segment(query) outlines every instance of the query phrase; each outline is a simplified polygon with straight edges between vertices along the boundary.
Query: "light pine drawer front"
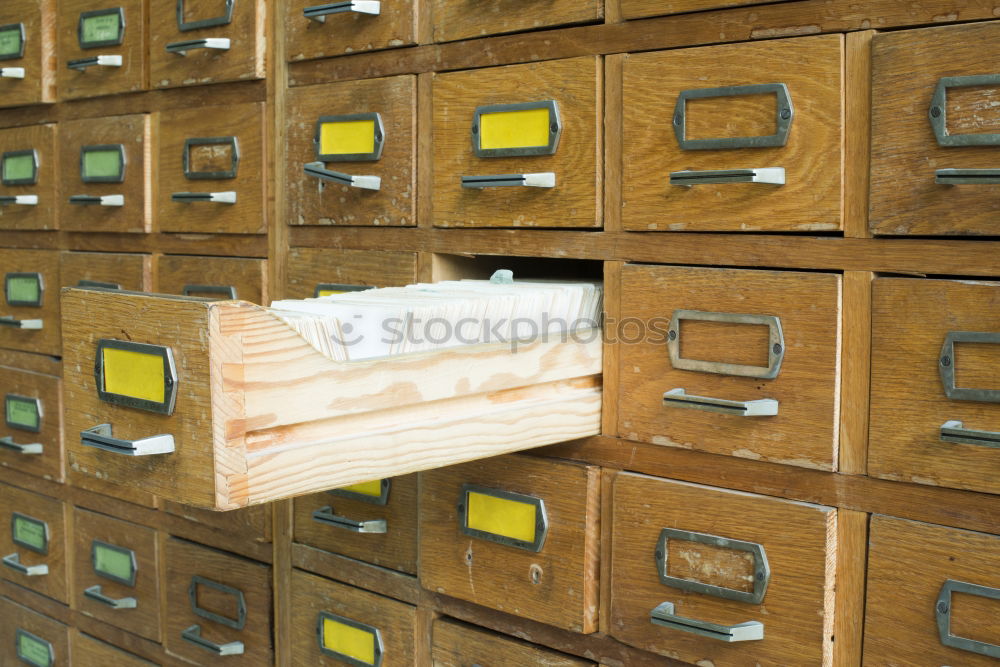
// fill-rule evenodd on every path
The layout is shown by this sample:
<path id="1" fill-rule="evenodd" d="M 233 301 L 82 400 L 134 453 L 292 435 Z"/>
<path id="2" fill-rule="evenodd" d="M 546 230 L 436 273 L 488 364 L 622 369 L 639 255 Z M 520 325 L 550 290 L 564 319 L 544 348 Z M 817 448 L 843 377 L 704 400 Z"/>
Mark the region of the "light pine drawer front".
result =
<path id="1" fill-rule="evenodd" d="M 293 569 L 291 580 L 291 639 L 292 665 L 377 665 L 381 667 L 408 667 L 419 663 L 415 652 L 416 609 L 409 605 L 366 591 Z"/>
<path id="2" fill-rule="evenodd" d="M 402 286 L 416 281 L 416 253 L 409 252 L 345 250 L 294 247 L 289 249 L 287 260 L 287 283 L 284 298 L 308 298 L 342 290 L 339 286 L 370 287 Z"/>
<path id="3" fill-rule="evenodd" d="M 156 663 L 148 661 L 105 642 L 83 633 L 75 629 L 70 636 L 70 642 L 74 659 L 81 665 L 112 665 L 116 667 L 156 667 Z"/>
<path id="4" fill-rule="evenodd" d="M 351 11 L 333 11 L 338 3 L 329 3 L 318 0 L 288 0 L 285 5 L 286 47 L 288 60 L 295 61 L 344 55 L 358 52 L 414 45 L 416 40 L 418 2 L 411 0 L 355 3 Z"/>
<path id="5" fill-rule="evenodd" d="M 273 664 L 271 570 L 269 566 L 174 538 L 167 538 L 166 543 L 166 634 L 164 645 L 169 653 L 198 665 L 213 666 L 221 662 L 265 667 Z"/>
<path id="6" fill-rule="evenodd" d="M 85 664 L 70 660 L 69 628 L 61 623 L 6 598 L 0 598 L 0 618 L 4 619 L 0 626 L 0 664 L 9 665 L 40 665 L 48 667 L 69 667 L 74 664 Z"/>
<path id="7" fill-rule="evenodd" d="M 620 472 L 615 478 L 613 491 L 610 634 L 627 644 L 686 662 L 722 665 L 839 665 L 833 635 L 837 512 L 831 508 Z"/>
<path id="8" fill-rule="evenodd" d="M 633 231 L 806 231 L 842 229 L 843 79 L 844 37 L 831 35 L 627 55 L 623 77 L 623 225 Z"/>
<path id="9" fill-rule="evenodd" d="M 382 479 L 321 493 L 298 497 L 294 501 L 294 538 L 296 542 L 396 570 L 417 574 L 417 474 L 398 477 Z"/>
<path id="10" fill-rule="evenodd" d="M 58 92 L 61 100 L 95 97 L 139 91 L 148 88 L 148 76 L 146 32 L 147 28 L 146 3 L 142 0 L 117 0 L 113 3 L 104 3 L 93 0 L 59 0 L 58 15 Z"/>
<path id="11" fill-rule="evenodd" d="M 3 558 L 0 577 L 68 605 L 68 573 L 66 547 L 67 531 L 67 508 L 63 501 L 34 493 L 11 486 L 0 484 L 0 554 Z"/>
<path id="12" fill-rule="evenodd" d="M 420 581 L 423 588 L 577 632 L 588 633 L 596 630 L 600 488 L 599 468 L 531 456 L 511 456 L 483 460 L 422 473 L 420 507 Z"/>
<path id="13" fill-rule="evenodd" d="M 59 251 L 1 249 L 0 260 L 4 282 L 3 298 L 0 302 L 0 348 L 7 348 L 58 356 L 61 352 L 60 334 Z"/>
<path id="14" fill-rule="evenodd" d="M 204 107 L 163 112 L 160 123 L 158 220 L 160 231 L 175 232 L 262 233 L 265 229 L 264 201 L 267 193 L 263 177 L 266 151 L 263 144 L 264 108 L 263 103 L 248 103 L 219 107 Z"/>
<path id="15" fill-rule="evenodd" d="M 286 160 L 287 221 L 294 225 L 344 225 L 411 226 L 416 224 L 416 76 L 407 75 L 394 77 L 292 88 L 288 93 L 290 114 L 286 130 Z"/>
<path id="16" fill-rule="evenodd" d="M 215 530 L 220 535 L 237 538 L 247 542 L 270 542 L 272 535 L 271 505 L 265 504 L 221 512 L 198 508 L 170 501 L 163 501 L 163 510 L 192 522 Z"/>
<path id="17" fill-rule="evenodd" d="M 267 287 L 267 261 L 262 259 L 163 255 L 157 258 L 157 292 L 218 299 L 239 299 L 265 305 L 269 303 Z"/>
<path id="18" fill-rule="evenodd" d="M 7 129 L 0 131 L 0 229 L 15 230 L 45 230 L 58 228 L 57 216 L 59 207 L 56 201 L 57 192 L 56 135 L 54 124 L 48 124 Z"/>
<path id="19" fill-rule="evenodd" d="M 75 231 L 149 233 L 152 223 L 152 184 L 155 179 L 152 168 L 151 139 L 151 116 L 147 114 L 131 115 L 63 122 L 59 124 L 59 183 L 59 216 L 64 229 Z"/>
<path id="20" fill-rule="evenodd" d="M 602 60 L 594 56 L 434 75 L 433 91 L 434 188 L 433 193 L 433 225 L 447 227 L 601 227 L 602 221 L 601 201 L 603 168 Z"/>
<path id="21" fill-rule="evenodd" d="M 873 287 L 871 395 L 868 471 L 871 475 L 889 479 L 1000 494 L 1000 345 L 1000 283 L 896 278 L 877 278 Z"/>
<path id="22" fill-rule="evenodd" d="M 566 655 L 510 637 L 439 617 L 433 625 L 432 663 L 434 667 L 463 667 L 477 664 L 495 667 L 522 667 L 528 665 L 543 665 L 547 667 L 587 667 L 595 663 Z"/>
<path id="23" fill-rule="evenodd" d="M 263 78 L 266 42 L 264 32 L 268 2 L 261 0 L 150 0 L 150 75 L 153 88 L 164 88 L 247 80 Z"/>
<path id="24" fill-rule="evenodd" d="M 837 468 L 839 385 L 841 277 L 833 274 L 664 266 L 626 265 L 623 272 L 622 322 L 614 334 L 620 338 L 619 434 L 624 438 L 727 455 L 829 470 Z"/>
<path id="25" fill-rule="evenodd" d="M 870 228 L 877 235 L 997 235 L 1000 204 L 1000 176 L 996 173 L 1000 146 L 1000 119 L 993 110 L 1000 101 L 1000 68 L 995 64 L 1000 56 L 1000 24 L 993 22 L 903 31 L 876 35 L 872 47 L 872 116 Z"/>
<path id="26" fill-rule="evenodd" d="M 868 563 L 864 645 L 864 665 L 901 667 L 905 665 L 960 665 L 967 667 L 995 665 L 1000 653 L 1000 536 L 876 515 L 872 517 Z"/>
<path id="27" fill-rule="evenodd" d="M 159 552 L 155 530 L 98 513 L 74 508 L 74 606 L 84 614 L 156 642 L 161 641 Z"/>
<path id="28" fill-rule="evenodd" d="M 625 19 L 635 19 L 662 15 L 675 14 L 731 7 L 765 4 L 768 0 L 620 0 L 621 13 Z"/>
<path id="29" fill-rule="evenodd" d="M 14 368 L 0 367 L 0 393 L 4 401 L 4 420 L 3 435 L 0 439 L 0 465 L 18 473 L 25 473 L 61 482 L 64 478 L 62 412 L 62 388 L 60 378 Z"/>
<path id="30" fill-rule="evenodd" d="M 596 21 L 603 18 L 604 8 L 601 0 L 556 0 L 542 4 L 536 3 L 524 3 L 517 0 L 489 0 L 483 3 L 472 0 L 432 0 L 434 23 L 434 41 L 442 42 L 563 25 Z"/>
<path id="31" fill-rule="evenodd" d="M 54 31 L 51 27 L 51 18 L 55 13 L 54 0 L 7 0 L 0 9 L 0 67 L 4 70 L 0 79 L 0 106 L 9 107 L 55 101 L 55 72 L 53 68 L 55 50 Z"/>
<path id="32" fill-rule="evenodd" d="M 62 287 L 92 287 L 113 288 L 134 291 L 148 291 L 152 289 L 151 255 L 115 253 L 75 252 L 63 251 L 60 257 L 60 275 Z"/>

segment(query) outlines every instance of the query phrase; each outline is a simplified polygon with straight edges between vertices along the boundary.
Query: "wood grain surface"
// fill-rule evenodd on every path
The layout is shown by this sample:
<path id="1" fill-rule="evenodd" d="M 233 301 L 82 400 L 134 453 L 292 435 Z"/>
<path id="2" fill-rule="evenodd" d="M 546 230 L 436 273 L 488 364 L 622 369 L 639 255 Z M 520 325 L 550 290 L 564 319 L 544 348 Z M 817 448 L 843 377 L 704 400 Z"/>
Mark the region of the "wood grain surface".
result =
<path id="1" fill-rule="evenodd" d="M 766 0 L 616 0 L 620 3 L 622 16 L 626 19 L 633 19 L 656 16 L 717 9 L 728 7 L 739 7 L 752 5 L 765 4 Z"/>
<path id="2" fill-rule="evenodd" d="M 118 667 L 155 667 L 155 663 L 150 662 L 131 653 L 122 650 L 112 645 L 77 630 L 73 630 L 70 635 L 70 645 L 73 658 L 81 665 L 114 665 Z"/>
<path id="3" fill-rule="evenodd" d="M 471 0 L 430 0 L 424 11 L 432 11 L 434 25 L 433 36 L 435 42 L 446 42 L 489 35 L 515 32 L 597 21 L 603 18 L 604 8 L 600 0 L 554 0 L 542 4 L 524 3 L 519 0 L 488 0 L 482 3 Z"/>
<path id="4" fill-rule="evenodd" d="M 8 230 L 43 230 L 58 229 L 57 179 L 56 138 L 55 125 L 47 124 L 0 131 L 0 153 L 33 149 L 38 153 L 37 179 L 34 185 L 0 185 L 0 196 L 37 195 L 38 201 L 37 205 L 25 205 L 9 204 L 0 206 L 0 228 Z"/>
<path id="5" fill-rule="evenodd" d="M 20 564 L 28 566 L 44 564 L 48 566 L 48 574 L 27 576 L 6 565 L 0 566 L 0 577 L 65 604 L 69 604 L 69 585 L 68 544 L 71 539 L 68 516 L 69 508 L 65 502 L 5 484 L 0 484 L 0 533 L 0 548 L 3 556 L 18 553 Z M 47 554 L 40 554 L 14 543 L 12 539 L 12 512 L 16 512 L 46 523 L 49 536 Z"/>
<path id="6" fill-rule="evenodd" d="M 57 356 L 61 353 L 59 284 L 59 252 L 53 251 L 0 249 L 0 265 L 3 273 L 40 273 L 42 282 L 42 303 L 40 307 L 30 306 L 12 306 L 7 302 L 5 293 L 0 302 L 0 315 L 11 316 L 17 320 L 42 319 L 42 330 L 24 329 L 11 326 L 0 327 L 0 346 L 32 352 Z"/>
<path id="7" fill-rule="evenodd" d="M 0 10 L 0 25 L 23 23 L 25 32 L 24 55 L 20 58 L 4 61 L 5 66 L 23 67 L 25 71 L 24 79 L 0 78 L 0 106 L 9 107 L 55 102 L 56 83 L 55 30 L 57 19 L 54 0 L 8 0 Z"/>
<path id="8" fill-rule="evenodd" d="M 41 454 L 24 454 L 4 448 L 0 450 L 0 466 L 7 469 L 9 474 L 15 472 L 39 476 L 49 480 L 64 481 L 64 469 L 62 414 L 62 386 L 60 378 L 53 376 L 0 365 L 0 390 L 4 397 L 11 395 L 38 399 L 41 413 L 39 421 L 40 429 L 36 431 L 18 428 L 6 424 L 2 427 L 4 436 L 11 438 L 15 444 L 42 444 Z"/>
<path id="9" fill-rule="evenodd" d="M 303 15 L 303 9 L 317 5 L 313 0 L 287 0 L 283 18 L 286 26 L 285 55 L 289 61 L 300 61 L 410 45 L 417 43 L 418 8 L 425 13 L 428 8 L 418 0 L 404 0 L 382 3 L 378 16 L 351 12 L 328 15 L 323 23 L 310 20 Z"/>
<path id="10" fill-rule="evenodd" d="M 243 258 L 205 257 L 196 256 L 164 255 L 157 258 L 156 291 L 168 294 L 183 294 L 185 286 L 234 287 L 238 299 L 257 304 L 268 305 L 270 301 L 267 279 L 267 260 Z M 190 295 L 213 298 L 224 298 L 215 293 L 192 291 Z"/>
<path id="11" fill-rule="evenodd" d="M 399 286 L 409 284 L 416 280 L 416 254 L 412 252 L 363 251 L 342 249 L 292 248 L 288 249 L 287 264 L 288 282 L 285 289 L 285 298 L 313 298 L 317 284 L 371 285 L 376 287 Z"/>
<path id="12" fill-rule="evenodd" d="M 593 663 L 512 638 L 454 621 L 441 618 L 433 623 L 433 647 L 431 661 L 432 667 L 462 667 L 473 664 L 488 664 L 492 667 L 521 667 L 527 665 L 535 665 L 541 667 L 584 667 Z"/>
<path id="13" fill-rule="evenodd" d="M 122 289 L 134 291 L 151 291 L 153 282 L 152 275 L 152 256 L 141 254 L 78 252 L 61 252 L 60 257 L 60 282 L 62 287 L 76 287 L 81 280 L 85 280 L 119 285 Z"/>

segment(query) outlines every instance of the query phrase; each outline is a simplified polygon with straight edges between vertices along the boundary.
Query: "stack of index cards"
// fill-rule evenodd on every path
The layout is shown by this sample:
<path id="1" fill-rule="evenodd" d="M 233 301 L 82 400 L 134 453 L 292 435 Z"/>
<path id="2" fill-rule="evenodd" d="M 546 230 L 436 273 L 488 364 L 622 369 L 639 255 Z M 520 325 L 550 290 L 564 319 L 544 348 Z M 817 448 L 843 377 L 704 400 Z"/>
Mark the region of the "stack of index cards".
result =
<path id="1" fill-rule="evenodd" d="M 312 299 L 274 301 L 271 310 L 323 354 L 334 360 L 355 361 L 483 343 L 512 343 L 548 340 L 600 327 L 603 288 L 597 282 L 513 281 L 509 271 L 499 271 L 489 280 L 445 281 L 338 294 Z"/>

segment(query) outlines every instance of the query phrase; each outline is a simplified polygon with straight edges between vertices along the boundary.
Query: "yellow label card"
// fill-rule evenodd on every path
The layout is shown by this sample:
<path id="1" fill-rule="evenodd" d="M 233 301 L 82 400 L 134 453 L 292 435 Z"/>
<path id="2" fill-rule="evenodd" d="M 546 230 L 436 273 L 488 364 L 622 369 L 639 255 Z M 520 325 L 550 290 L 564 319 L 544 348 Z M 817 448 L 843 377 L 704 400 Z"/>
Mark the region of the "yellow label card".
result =
<path id="1" fill-rule="evenodd" d="M 512 148 L 539 147 L 548 145 L 550 134 L 550 114 L 547 108 L 489 113 L 482 114 L 480 121 L 480 148 L 486 150 Z"/>
<path id="2" fill-rule="evenodd" d="M 322 644 L 325 649 L 361 662 L 365 664 L 376 665 L 376 654 L 377 640 L 374 632 L 347 624 L 325 615 L 322 620 Z"/>
<path id="3" fill-rule="evenodd" d="M 375 120 L 356 120 L 354 121 L 340 121 L 323 123 L 320 128 L 319 139 L 319 153 L 325 155 L 362 154 L 374 153 L 376 145 L 375 131 L 376 125 Z"/>
<path id="4" fill-rule="evenodd" d="M 536 540 L 536 505 L 477 492 L 469 491 L 467 495 L 467 528 L 530 543 Z"/>
<path id="5" fill-rule="evenodd" d="M 103 352 L 104 388 L 105 392 L 161 403 L 165 401 L 164 361 L 162 356 L 129 350 L 104 347 Z"/>
<path id="6" fill-rule="evenodd" d="M 382 492 L 382 479 L 377 479 L 367 482 L 361 483 L 350 485 L 351 486 L 340 487 L 340 490 L 377 498 L 381 496 Z"/>

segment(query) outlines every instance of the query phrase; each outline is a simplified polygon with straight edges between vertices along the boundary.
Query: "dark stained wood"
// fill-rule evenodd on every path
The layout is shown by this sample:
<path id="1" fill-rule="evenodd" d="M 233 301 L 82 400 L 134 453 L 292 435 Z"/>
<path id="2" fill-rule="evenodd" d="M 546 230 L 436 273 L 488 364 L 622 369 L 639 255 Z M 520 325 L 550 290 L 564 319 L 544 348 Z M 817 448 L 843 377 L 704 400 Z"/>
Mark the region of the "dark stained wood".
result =
<path id="1" fill-rule="evenodd" d="M 416 577 L 359 561 L 301 544 L 292 544 L 291 562 L 294 567 L 316 573 L 332 579 L 377 592 L 396 599 L 416 605 L 422 596 Z"/>

